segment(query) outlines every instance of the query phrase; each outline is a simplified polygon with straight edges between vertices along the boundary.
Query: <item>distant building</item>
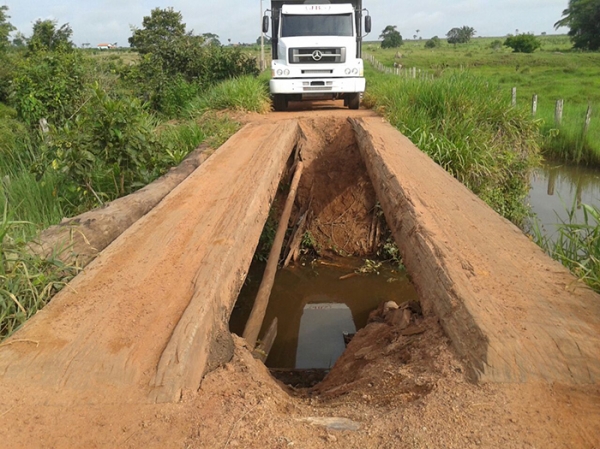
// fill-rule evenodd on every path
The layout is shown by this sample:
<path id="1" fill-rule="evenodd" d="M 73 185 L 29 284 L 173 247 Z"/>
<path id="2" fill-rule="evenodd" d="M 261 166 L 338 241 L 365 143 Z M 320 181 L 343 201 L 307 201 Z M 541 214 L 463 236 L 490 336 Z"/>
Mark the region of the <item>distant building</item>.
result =
<path id="1" fill-rule="evenodd" d="M 117 48 L 116 44 L 104 43 L 102 43 L 97 45 L 97 49 L 102 50 L 108 50 Z"/>

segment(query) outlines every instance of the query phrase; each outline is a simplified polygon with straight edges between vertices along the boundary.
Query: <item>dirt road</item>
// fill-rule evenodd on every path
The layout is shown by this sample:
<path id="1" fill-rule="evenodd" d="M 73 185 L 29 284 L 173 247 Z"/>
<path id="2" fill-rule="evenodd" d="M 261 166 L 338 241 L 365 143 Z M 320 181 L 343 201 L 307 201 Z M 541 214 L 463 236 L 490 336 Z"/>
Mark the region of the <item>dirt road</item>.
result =
<path id="1" fill-rule="evenodd" d="M 376 123 L 386 124 L 369 111 L 350 111 L 323 103 L 315 109 L 246 117 L 250 124 L 222 147 L 149 213 L 111 244 L 87 269 L 42 312 L 0 347 L 0 447 L 14 447 L 349 448 L 600 448 L 600 387 L 596 375 L 598 306 L 585 302 L 588 294 L 552 287 L 542 294 L 556 312 L 566 303 L 572 314 L 544 324 L 545 314 L 527 315 L 534 328 L 524 333 L 512 324 L 503 341 L 485 337 L 499 315 L 492 310 L 483 326 L 476 306 L 489 286 L 464 274 L 465 270 L 481 277 L 483 266 L 491 277 L 496 269 L 512 283 L 511 251 L 529 245 L 520 238 L 502 246 L 504 253 L 469 252 L 476 260 L 454 260 L 454 238 L 462 246 L 466 235 L 494 234 L 494 229 L 453 228 L 451 224 L 479 214 L 482 206 L 466 201 L 460 218 L 452 218 L 442 206 L 405 197 L 417 212 L 408 218 L 419 218 L 423 236 L 443 236 L 439 247 L 431 252 L 433 258 L 410 257 L 409 269 L 432 312 L 423 319 L 424 333 L 407 336 L 385 323 L 373 323 L 357 334 L 324 383 L 314 390 L 294 390 L 277 383 L 262 364 L 253 359 L 241 339 L 226 332 L 227 319 L 247 270 L 278 185 L 298 141 L 304 153 L 308 175 L 298 201 L 314 204 L 316 238 L 347 244 L 345 251 L 359 253 L 371 219 L 366 213 L 389 184 L 373 180 L 372 165 L 359 164 L 360 153 L 348 117 L 370 122 L 373 145 L 383 152 L 396 137 L 385 136 Z M 519 355 L 523 344 L 536 349 L 536 335 L 545 326 L 558 326 L 572 338 L 576 330 L 589 337 L 581 366 L 589 367 L 588 381 L 539 376 L 494 378 L 495 369 L 502 366 L 480 349 L 493 341 L 519 343 L 496 353 Z M 410 253 L 411 237 L 417 235 L 395 218 L 393 202 L 385 205 L 387 218 L 403 250 Z M 394 172 L 395 183 L 429 168 L 427 157 L 401 161 L 407 173 Z M 527 372 L 538 372 L 541 360 L 554 367 L 556 350 L 542 344 L 547 353 L 536 354 Z M 457 307 L 444 308 L 444 298 L 435 306 L 442 281 L 428 273 L 441 275 Z M 480 370 L 482 383 L 471 383 L 473 367 L 489 359 L 489 370 Z M 530 313 L 506 290 L 512 313 Z M 581 318 L 576 304 L 583 296 L 591 321 Z M 483 338 L 462 341 L 461 326 Z M 538 301 L 538 281 L 531 293 L 518 301 Z M 537 252 L 533 272 L 548 262 Z M 347 173 L 340 164 L 344 159 L 354 166 Z M 445 264 L 439 269 L 430 262 L 437 257 Z M 335 425 L 321 418 L 346 418 Z M 319 220 L 337 225 L 318 229 Z M 496 289 L 489 294 L 498 302 L 502 297 Z M 499 228 L 512 225 L 494 218 Z M 561 270 L 560 283 L 567 279 Z"/>

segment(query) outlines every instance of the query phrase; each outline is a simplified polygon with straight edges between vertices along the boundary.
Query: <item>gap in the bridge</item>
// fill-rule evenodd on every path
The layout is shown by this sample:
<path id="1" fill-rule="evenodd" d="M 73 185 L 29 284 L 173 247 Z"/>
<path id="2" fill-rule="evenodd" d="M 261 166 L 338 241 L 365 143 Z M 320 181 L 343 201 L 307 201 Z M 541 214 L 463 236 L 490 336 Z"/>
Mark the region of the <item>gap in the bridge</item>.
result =
<path id="1" fill-rule="evenodd" d="M 266 364 L 275 376 L 287 383 L 297 386 L 312 386 L 323 378 L 341 354 L 354 333 L 365 326 L 369 320 L 384 321 L 389 310 L 383 311 L 383 304 L 392 302 L 399 306 L 418 301 L 418 296 L 403 267 L 359 151 L 352 128 L 346 120 L 334 118 L 301 124 L 305 137 L 300 153 L 305 165 L 287 238 L 292 239 L 294 229 L 302 216 L 306 216 L 299 259 L 277 273 L 260 336 L 264 335 L 275 317 L 278 321 L 277 337 L 270 351 Z M 241 336 L 251 310 L 264 270 L 264 257 L 269 250 L 262 244 L 274 235 L 277 220 L 273 218 L 267 222 L 253 263 L 230 319 L 230 330 Z M 289 176 L 284 177 L 270 215 L 278 218 L 285 201 Z M 284 245 L 283 260 L 290 245 Z"/>

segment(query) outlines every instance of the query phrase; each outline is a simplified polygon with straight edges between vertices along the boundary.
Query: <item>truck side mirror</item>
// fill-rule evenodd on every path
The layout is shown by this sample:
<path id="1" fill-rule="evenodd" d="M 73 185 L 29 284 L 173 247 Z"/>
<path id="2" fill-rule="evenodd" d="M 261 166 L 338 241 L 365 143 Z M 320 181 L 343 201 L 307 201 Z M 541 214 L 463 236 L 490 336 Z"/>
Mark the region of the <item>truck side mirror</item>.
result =
<path id="1" fill-rule="evenodd" d="M 265 15 L 264 17 L 263 15 L 262 28 L 263 33 L 267 33 L 269 29 L 269 17 Z"/>
<path id="2" fill-rule="evenodd" d="M 366 15 L 365 18 L 365 31 L 366 33 L 370 33 L 371 31 L 371 17 L 370 15 Z"/>

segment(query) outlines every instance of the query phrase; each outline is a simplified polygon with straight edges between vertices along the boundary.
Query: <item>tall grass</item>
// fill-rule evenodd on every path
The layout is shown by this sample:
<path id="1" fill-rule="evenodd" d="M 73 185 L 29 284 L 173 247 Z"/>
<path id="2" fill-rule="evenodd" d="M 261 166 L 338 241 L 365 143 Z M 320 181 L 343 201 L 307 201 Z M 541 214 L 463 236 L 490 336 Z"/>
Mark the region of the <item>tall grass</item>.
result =
<path id="1" fill-rule="evenodd" d="M 579 205 L 583 210 L 583 221 L 579 223 L 576 217 L 576 204 L 569 210 L 567 220 L 562 221 L 558 226 L 557 234 L 550 238 L 543 235 L 538 226 L 534 226 L 533 233 L 534 239 L 548 254 L 568 268 L 594 290 L 600 293 L 600 207 L 593 205 Z"/>
<path id="2" fill-rule="evenodd" d="M 198 117 L 174 122 L 170 122 L 161 126 L 157 130 L 162 147 L 168 159 L 169 165 L 178 165 L 185 157 L 191 151 L 198 147 L 201 143 L 205 143 L 213 148 L 217 148 L 222 145 L 225 141 L 239 129 L 240 124 L 225 116 L 219 116 L 209 110 Z"/>
<path id="3" fill-rule="evenodd" d="M 565 161 L 569 163 L 582 164 L 596 167 L 600 167 L 600 103 L 592 106 L 592 113 L 590 126 L 588 130 L 583 130 L 587 111 L 587 105 L 574 105 L 566 104 L 563 119 L 560 125 L 555 124 L 553 107 L 542 110 L 539 116 L 542 121 L 542 131 L 544 138 L 542 145 L 544 155 L 550 159 Z"/>
<path id="4" fill-rule="evenodd" d="M 196 116 L 205 111 L 210 110 L 222 110 L 227 109 L 235 111 L 265 113 L 270 111 L 271 103 L 269 95 L 268 84 L 263 79 L 250 76 L 243 77 L 227 80 L 214 86 L 189 103 L 186 109 L 190 115 Z"/>
<path id="5" fill-rule="evenodd" d="M 57 258 L 44 259 L 30 254 L 25 249 L 23 240 L 10 237 L 23 233 L 17 229 L 29 223 L 9 220 L 8 209 L 5 205 L 3 214 L 0 218 L 0 341 L 14 332 L 28 319 L 47 304 L 50 299 L 65 286 L 68 281 L 78 272 L 78 268 L 74 266 L 67 266 Z"/>
<path id="6" fill-rule="evenodd" d="M 365 99 L 365 104 L 376 108 L 394 125 L 434 160 L 483 199 L 498 212 L 520 226 L 528 212 L 522 201 L 528 193 L 530 171 L 539 164 L 538 125 L 525 111 L 512 108 L 503 100 L 501 92 L 483 78 L 464 72 L 453 72 L 434 80 L 415 80 L 383 75 L 368 69 L 367 73 L 369 86 Z"/>

